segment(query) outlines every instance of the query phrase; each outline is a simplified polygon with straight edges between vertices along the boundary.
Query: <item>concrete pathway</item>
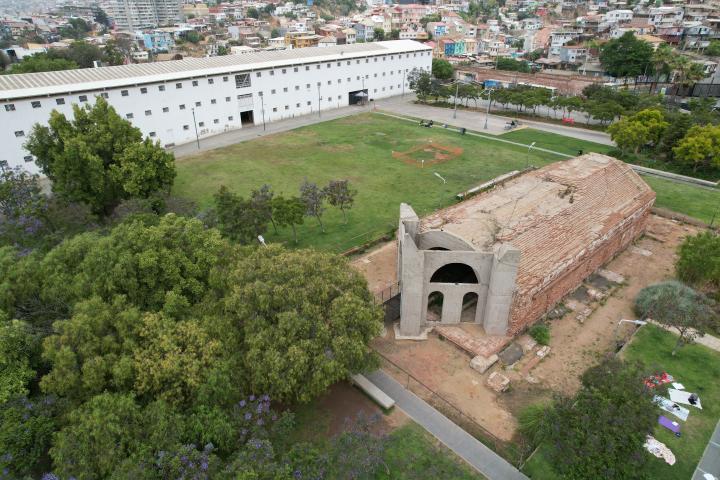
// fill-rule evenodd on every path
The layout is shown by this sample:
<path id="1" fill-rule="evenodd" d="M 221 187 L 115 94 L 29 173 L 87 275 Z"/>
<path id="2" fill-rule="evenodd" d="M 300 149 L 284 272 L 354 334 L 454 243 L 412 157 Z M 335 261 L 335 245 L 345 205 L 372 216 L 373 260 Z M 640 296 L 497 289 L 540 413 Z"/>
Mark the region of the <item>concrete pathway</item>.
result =
<path id="1" fill-rule="evenodd" d="M 716 351 L 720 352 L 720 338 L 707 334 L 703 335 L 705 336 L 695 338 L 694 342 Z M 670 327 L 659 323 L 653 320 L 649 320 L 652 324 L 668 331 L 676 335 L 680 334 L 678 330 L 674 327 Z"/>
<path id="2" fill-rule="evenodd" d="M 527 480 L 527 477 L 505 460 L 469 434 L 421 399 L 406 389 L 402 385 L 380 370 L 367 375 L 367 378 L 388 395 L 395 400 L 397 407 L 401 409 L 416 422 L 424 428 L 436 438 L 490 480 Z"/>
<path id="3" fill-rule="evenodd" d="M 720 423 L 719 421 L 709 442 L 691 480 L 705 480 L 705 475 L 708 474 L 714 475 L 715 478 L 720 479 Z"/>

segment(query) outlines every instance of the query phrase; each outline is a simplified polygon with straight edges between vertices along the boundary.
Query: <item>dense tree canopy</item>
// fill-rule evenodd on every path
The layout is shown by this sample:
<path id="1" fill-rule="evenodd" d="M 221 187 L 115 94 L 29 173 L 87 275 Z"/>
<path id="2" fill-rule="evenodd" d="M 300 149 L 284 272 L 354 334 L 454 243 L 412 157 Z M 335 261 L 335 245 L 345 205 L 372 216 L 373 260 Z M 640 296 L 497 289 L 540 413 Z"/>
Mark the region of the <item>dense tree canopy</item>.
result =
<path id="1" fill-rule="evenodd" d="M 248 248 L 229 244 L 216 229 L 205 227 L 200 221 L 169 214 L 162 217 L 147 215 L 130 216 L 108 232 L 89 232 L 70 238 L 46 253 L 38 251 L 22 256 L 12 247 L 0 248 L 0 312 L 0 348 L 0 448 L 9 455 L 0 456 L 0 466 L 17 476 L 37 476 L 51 468 L 62 478 L 178 478 L 179 472 L 196 472 L 199 478 L 266 478 L 291 480 L 294 471 L 317 472 L 324 461 L 319 452 L 295 452 L 281 431 L 290 419 L 271 411 L 268 394 L 284 402 L 307 401 L 352 373 L 375 365 L 368 343 L 381 329 L 382 312 L 374 303 L 363 278 L 340 257 L 308 251 L 288 251 L 278 246 Z M 253 198 L 267 198 L 266 189 L 258 189 Z M 255 454 L 260 448 L 267 457 L 261 462 Z"/>
<path id="2" fill-rule="evenodd" d="M 452 79 L 454 72 L 454 70 L 451 64 L 446 60 L 438 58 L 433 58 L 432 63 L 432 74 L 435 78 L 443 80 Z"/>
<path id="3" fill-rule="evenodd" d="M 720 168 L 720 125 L 711 125 L 699 126 L 697 125 L 690 128 L 685 136 L 678 143 L 673 149 L 674 157 L 679 161 L 692 166 L 694 171 L 700 168 L 709 168 L 716 169 Z"/>
<path id="4" fill-rule="evenodd" d="M 651 64 L 651 60 L 653 53 L 653 48 L 649 43 L 639 39 L 635 36 L 633 32 L 626 32 L 621 37 L 611 40 L 602 46 L 600 56 L 600 60 L 602 65 L 609 74 L 615 77 L 631 77 L 642 75 Z"/>
<path id="5" fill-rule="evenodd" d="M 681 280 L 704 290 L 715 292 L 720 291 L 720 236 L 710 231 L 687 237 L 679 249 L 679 254 L 676 266 L 677 275 Z"/>
<path id="6" fill-rule="evenodd" d="M 670 125 L 664 119 L 664 115 L 660 110 L 654 109 L 647 109 L 630 116 L 624 117 L 611 125 L 608 129 L 612 139 L 623 150 L 633 150 L 636 154 L 639 149 L 647 144 L 658 144 L 663 136 L 666 128 Z"/>
<path id="7" fill-rule="evenodd" d="M 105 99 L 98 97 L 94 105 L 83 108 L 74 104 L 74 118 L 70 120 L 56 110 L 52 112 L 47 126 L 36 124 L 26 146 L 45 175 L 52 180 L 53 191 L 61 197 L 87 204 L 96 213 L 108 216 L 121 200 L 134 197 L 145 198 L 157 191 L 167 189 L 172 185 L 175 175 L 174 156 L 149 139 L 143 140 L 140 130 L 118 115 Z"/>
<path id="8" fill-rule="evenodd" d="M 642 447 L 646 434 L 651 431 L 657 417 L 656 410 L 652 402 L 652 394 L 643 382 L 647 373 L 641 365 L 628 364 L 615 359 L 606 361 L 588 370 L 582 375 L 582 388 L 574 397 L 559 399 L 548 411 L 543 429 L 553 467 L 565 479 L 590 479 L 599 478 L 616 479 L 643 478 L 643 468 L 649 457 Z"/>

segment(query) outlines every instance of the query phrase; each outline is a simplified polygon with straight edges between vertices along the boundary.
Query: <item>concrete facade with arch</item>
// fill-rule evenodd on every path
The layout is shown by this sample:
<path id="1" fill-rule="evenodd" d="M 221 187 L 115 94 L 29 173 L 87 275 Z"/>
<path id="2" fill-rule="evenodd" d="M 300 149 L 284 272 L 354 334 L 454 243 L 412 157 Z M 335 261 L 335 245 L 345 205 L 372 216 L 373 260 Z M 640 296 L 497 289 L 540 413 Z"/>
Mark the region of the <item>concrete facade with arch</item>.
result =
<path id="1" fill-rule="evenodd" d="M 520 258 L 520 251 L 507 244 L 498 245 L 490 251 L 478 250 L 468 241 L 456 235 L 440 230 L 418 231 L 420 219 L 408 204 L 401 204 L 398 234 L 399 249 L 398 254 L 398 276 L 401 286 L 401 311 L 400 334 L 407 337 L 419 336 L 429 322 L 438 321 L 444 324 L 456 324 L 461 322 L 463 307 L 467 305 L 468 293 L 476 297 L 475 315 L 470 321 L 482 325 L 489 335 L 506 335 L 512 299 L 515 289 L 515 279 Z M 437 318 L 428 318 L 429 300 L 433 294 L 442 294 L 442 308 Z"/>

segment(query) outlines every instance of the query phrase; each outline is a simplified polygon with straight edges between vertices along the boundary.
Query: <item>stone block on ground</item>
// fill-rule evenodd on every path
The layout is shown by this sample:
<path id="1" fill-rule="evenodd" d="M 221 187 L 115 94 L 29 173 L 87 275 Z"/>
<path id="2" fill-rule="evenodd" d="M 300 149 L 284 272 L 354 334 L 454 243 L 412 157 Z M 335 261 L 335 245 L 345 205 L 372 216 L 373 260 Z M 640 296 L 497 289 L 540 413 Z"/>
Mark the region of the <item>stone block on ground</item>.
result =
<path id="1" fill-rule="evenodd" d="M 625 277 L 618 273 L 608 270 L 603 269 L 599 269 L 597 272 L 598 275 L 604 278 L 613 283 L 621 284 L 625 282 Z"/>
<path id="2" fill-rule="evenodd" d="M 606 297 L 606 294 L 602 291 L 598 289 L 592 288 L 587 288 L 587 293 L 592 299 L 597 301 L 601 300 Z"/>
<path id="3" fill-rule="evenodd" d="M 510 385 L 510 379 L 504 375 L 498 372 L 494 372 L 489 375 L 486 384 L 490 388 L 498 393 L 502 393 L 508 389 Z"/>
<path id="4" fill-rule="evenodd" d="M 572 311 L 579 311 L 585 308 L 586 308 L 586 304 L 582 303 L 582 302 L 572 299 L 567 299 L 564 303 L 567 308 Z"/>
<path id="5" fill-rule="evenodd" d="M 525 334 L 521 336 L 517 339 L 517 343 L 520 344 L 524 354 L 526 354 L 534 349 L 537 345 L 537 341 L 533 339 L 530 335 Z"/>
<path id="6" fill-rule="evenodd" d="M 518 361 L 522 357 L 523 353 L 523 349 L 517 342 L 513 342 L 498 355 L 503 364 L 508 365 L 512 365 Z"/>
<path id="7" fill-rule="evenodd" d="M 498 357 L 495 353 L 489 357 L 485 357 L 480 355 L 474 357 L 470 362 L 470 367 L 482 374 L 484 373 L 493 365 L 498 361 Z"/>
<path id="8" fill-rule="evenodd" d="M 647 257 L 652 256 L 653 253 L 651 251 L 635 246 L 631 246 L 630 249 L 631 252 L 634 253 Z"/>
<path id="9" fill-rule="evenodd" d="M 543 358 L 548 355 L 551 349 L 550 346 L 546 346 L 548 345 L 544 346 L 537 351 L 536 354 L 538 357 Z"/>

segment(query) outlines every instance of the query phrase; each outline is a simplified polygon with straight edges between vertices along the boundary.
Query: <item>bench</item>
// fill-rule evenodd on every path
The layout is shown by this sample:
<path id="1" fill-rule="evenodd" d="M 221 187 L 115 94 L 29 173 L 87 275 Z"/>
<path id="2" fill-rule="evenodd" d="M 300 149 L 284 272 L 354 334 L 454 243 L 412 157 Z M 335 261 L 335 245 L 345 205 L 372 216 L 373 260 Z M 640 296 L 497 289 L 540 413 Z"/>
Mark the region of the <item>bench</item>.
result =
<path id="1" fill-rule="evenodd" d="M 376 386 L 364 376 L 360 374 L 356 374 L 351 376 L 352 383 L 369 396 L 374 401 L 384 409 L 387 410 L 391 409 L 394 405 L 395 401 Z"/>

